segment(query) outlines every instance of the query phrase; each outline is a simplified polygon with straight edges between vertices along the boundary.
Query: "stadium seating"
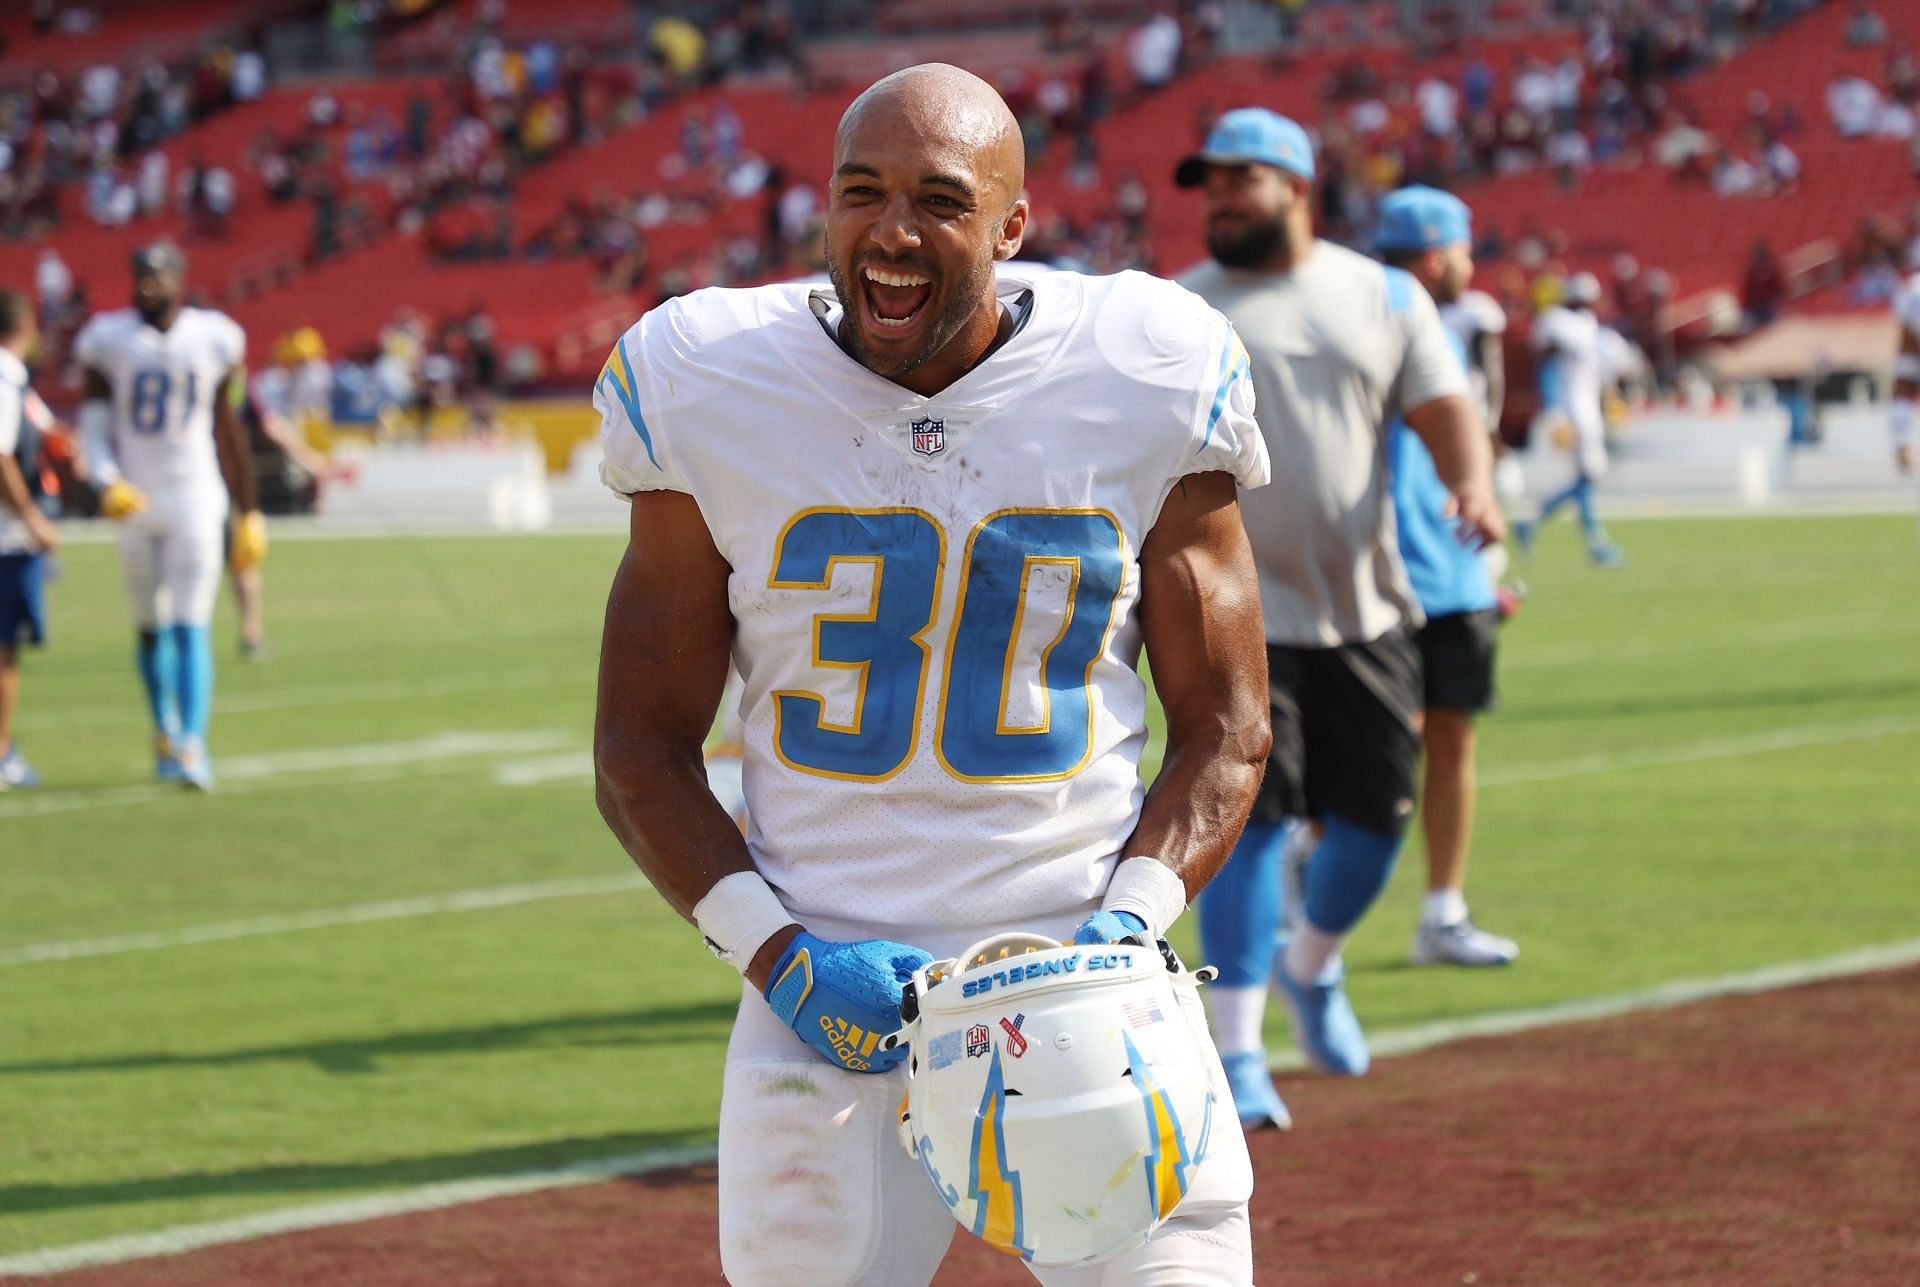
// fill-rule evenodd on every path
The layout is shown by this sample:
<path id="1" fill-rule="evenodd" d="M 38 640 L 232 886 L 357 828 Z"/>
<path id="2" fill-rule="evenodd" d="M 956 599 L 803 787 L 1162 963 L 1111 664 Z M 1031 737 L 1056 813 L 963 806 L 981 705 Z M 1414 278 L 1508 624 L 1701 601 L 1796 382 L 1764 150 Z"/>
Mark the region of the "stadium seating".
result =
<path id="1" fill-rule="evenodd" d="M 581 375 L 599 359 L 589 338 L 651 298 L 603 288 L 598 267 L 584 259 L 437 263 L 421 240 L 390 227 L 390 200 L 379 182 L 342 187 L 371 213 L 375 244 L 324 264 L 308 265 L 309 203 L 271 204 L 246 163 L 255 140 L 300 132 L 316 92 L 332 94 L 344 119 L 381 110 L 400 121 L 412 97 L 425 93 L 443 125 L 449 112 L 439 76 L 390 74 L 348 84 L 282 86 L 213 118 L 164 145 L 175 173 L 195 158 L 228 166 L 240 181 L 238 205 L 225 239 L 189 241 L 195 283 L 265 339 L 313 324 L 338 352 L 364 350 L 403 303 L 440 318 L 489 304 L 503 345 L 531 345 L 550 376 Z M 1564 245 L 1569 265 L 1603 270 L 1622 252 L 1669 272 L 1680 295 L 1736 285 L 1752 242 L 1764 238 L 1782 256 L 1844 241 L 1867 210 L 1904 215 L 1914 193 L 1904 144 L 1837 139 L 1824 117 L 1825 84 L 1843 70 L 1877 79 L 1885 50 L 1848 50 L 1840 37 L 1849 10 L 1830 4 L 1716 68 L 1669 87 L 1671 100 L 1726 143 L 1744 123 L 1751 87 L 1764 84 L 1774 107 L 1793 102 L 1805 126 L 1791 141 L 1804 165 L 1797 191 L 1765 198 L 1728 199 L 1656 167 L 1596 168 L 1564 188 L 1543 170 L 1505 176 L 1464 190 L 1484 230 L 1496 228 L 1508 243 L 1532 233 Z M 1417 56 L 1388 22 L 1391 6 L 1310 6 L 1293 58 L 1221 58 L 1119 108 L 1097 126 L 1098 181 L 1075 182 L 1067 140 L 1056 140 L 1029 170 L 1036 206 L 1084 221 L 1109 208 L 1114 177 L 1131 170 L 1147 185 L 1154 267 L 1175 272 L 1203 256 L 1198 196 L 1171 186 L 1170 167 L 1221 110 L 1259 102 L 1316 123 L 1333 110 L 1323 96 L 1336 71 L 1364 64 L 1382 87 L 1410 86 L 1432 74 L 1453 79 L 1476 57 L 1504 75 L 1522 58 L 1555 59 L 1580 50 L 1580 33 L 1556 28 Z M 937 54 L 998 78 L 1014 67 L 1030 75 L 1078 65 L 1046 50 L 1033 23 L 1036 0 L 994 0 L 990 12 L 1028 25 L 953 33 L 955 15 L 982 11 L 937 0 L 888 7 L 884 33 L 811 45 L 809 90 L 770 78 L 728 86 L 723 102 L 740 119 L 745 148 L 789 176 L 822 181 L 833 124 L 856 88 L 881 70 Z M 587 145 L 565 149 L 524 175 L 504 206 L 519 250 L 573 202 L 692 190 L 670 165 L 687 114 L 718 110 L 720 91 L 702 91 Z M 100 304 L 126 297 L 126 249 L 159 233 L 188 237 L 177 214 L 121 230 L 92 227 L 68 191 L 66 222 L 54 242 Z M 632 41 L 631 15 L 608 0 L 510 4 L 499 26 L 508 42 L 539 35 L 600 45 Z M 645 231 L 650 265 L 696 265 L 721 237 L 760 235 L 766 199 L 720 200 L 700 222 L 668 221 Z M 381 58 L 475 20 L 479 0 L 459 0 L 390 40 Z M 38 245 L 0 244 L 0 277 L 28 279 Z M 1895 39 L 1920 40 L 1920 12 L 1889 11 Z M 1094 19 L 1126 19 L 1137 6 L 1118 0 L 1086 11 Z M 1398 130 L 1416 128 L 1406 96 L 1388 93 Z M 1102 47 L 1122 85 L 1115 28 Z M 1514 0 L 1509 19 L 1538 20 L 1529 0 Z M 210 16 L 219 6 L 190 4 L 166 12 Z M 345 129 L 330 133 L 337 164 Z"/>
<path id="2" fill-rule="evenodd" d="M 144 0 L 99 0 L 87 7 L 99 13 L 100 22 L 90 31 L 38 33 L 34 29 L 30 4 L 20 0 L 0 7 L 0 47 L 8 64 L 23 67 L 47 67 L 64 73 L 99 63 L 129 66 L 152 60 L 168 62 L 192 53 L 209 34 L 235 21 L 235 6 L 227 0 L 171 0 L 163 5 Z"/>

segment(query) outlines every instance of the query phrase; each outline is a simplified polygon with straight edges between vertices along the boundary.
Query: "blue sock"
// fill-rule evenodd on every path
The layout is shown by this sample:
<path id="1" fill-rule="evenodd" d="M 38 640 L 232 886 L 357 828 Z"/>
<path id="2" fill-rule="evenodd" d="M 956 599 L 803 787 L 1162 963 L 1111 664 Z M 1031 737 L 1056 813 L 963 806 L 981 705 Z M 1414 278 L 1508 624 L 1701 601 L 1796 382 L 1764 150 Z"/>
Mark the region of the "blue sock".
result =
<path id="1" fill-rule="evenodd" d="M 1314 927 L 1328 933 L 1343 934 L 1353 929 L 1387 885 L 1404 838 L 1403 834 L 1388 834 L 1361 827 L 1334 814 L 1324 817 L 1325 836 L 1310 859 L 1306 874 L 1307 895 L 1306 920 Z"/>
<path id="2" fill-rule="evenodd" d="M 206 626 L 175 625 L 171 628 L 174 644 L 181 731 L 186 735 L 204 741 L 210 720 L 214 674 L 214 665 L 210 628 Z"/>
<path id="3" fill-rule="evenodd" d="M 1593 485 L 1590 479 L 1583 477 L 1576 483 L 1575 498 L 1581 523 L 1589 548 L 1600 549 L 1608 544 L 1608 538 L 1595 509 L 1593 501 Z"/>
<path id="4" fill-rule="evenodd" d="M 1265 987 L 1274 961 L 1274 941 L 1279 925 L 1279 858 L 1288 828 L 1288 822 L 1249 822 L 1231 857 L 1199 895 L 1198 909 L 1203 958 L 1220 970 L 1218 981 L 1222 987 Z"/>
<path id="5" fill-rule="evenodd" d="M 137 669 L 143 684 L 155 729 L 170 736 L 178 730 L 178 702 L 175 687 L 176 675 L 173 642 L 171 630 L 142 630 L 138 636 L 136 656 Z"/>
<path id="6" fill-rule="evenodd" d="M 1577 501 L 1583 487 L 1588 485 L 1587 480 L 1582 476 L 1560 491 L 1555 493 L 1543 502 L 1536 523 L 1543 524 L 1560 508 L 1567 503 Z"/>

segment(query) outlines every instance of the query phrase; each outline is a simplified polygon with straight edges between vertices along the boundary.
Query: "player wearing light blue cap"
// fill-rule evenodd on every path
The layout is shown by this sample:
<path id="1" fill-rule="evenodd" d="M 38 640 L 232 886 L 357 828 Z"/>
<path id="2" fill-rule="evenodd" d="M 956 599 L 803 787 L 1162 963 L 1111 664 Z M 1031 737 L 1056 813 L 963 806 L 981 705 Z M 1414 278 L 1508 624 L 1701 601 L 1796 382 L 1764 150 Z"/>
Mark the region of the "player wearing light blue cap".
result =
<path id="1" fill-rule="evenodd" d="M 1423 769 L 1421 821 L 1427 852 L 1428 896 L 1412 950 L 1415 964 L 1503 965 L 1517 958 L 1517 945 L 1474 926 L 1462 891 L 1474 815 L 1475 714 L 1493 707 L 1496 636 L 1499 622 L 1494 586 L 1483 555 L 1462 541 L 1432 457 L 1416 433 L 1397 421 L 1392 443 L 1393 490 L 1400 552 L 1427 620 L 1414 635 L 1423 659 Z M 1385 262 L 1410 274 L 1442 307 L 1463 295 L 1473 275 L 1470 211 L 1456 196 L 1429 187 L 1412 186 L 1390 193 L 1381 201 L 1375 248 Z M 1464 369 L 1467 353 L 1458 332 L 1447 332 Z"/>
<path id="2" fill-rule="evenodd" d="M 1500 539 L 1505 530 L 1493 497 L 1489 446 L 1433 302 L 1411 277 L 1312 234 L 1312 143 L 1299 124 L 1261 107 L 1227 112 L 1175 173 L 1177 184 L 1205 189 L 1209 261 L 1180 278 L 1232 321 L 1250 356 L 1256 413 L 1273 463 L 1273 483 L 1241 502 L 1260 575 L 1274 740 L 1260 799 L 1235 854 L 1200 900 L 1206 958 L 1223 971 L 1207 1000 L 1243 1125 L 1283 1124 L 1287 1118 L 1267 1071 L 1261 1031 L 1269 978 L 1289 1003 L 1296 1039 L 1319 1067 L 1354 1076 L 1369 1066 L 1367 1043 L 1344 991 L 1340 952 L 1346 938 L 1386 884 L 1413 812 L 1421 699 L 1419 654 L 1411 634 L 1423 619 L 1397 547 L 1388 458 L 1392 421 L 1397 414 L 1426 442 L 1465 531 L 1476 540 Z M 1283 851 L 1302 856 L 1281 900 Z M 1283 908 L 1290 928 L 1280 952 L 1275 942 Z"/>

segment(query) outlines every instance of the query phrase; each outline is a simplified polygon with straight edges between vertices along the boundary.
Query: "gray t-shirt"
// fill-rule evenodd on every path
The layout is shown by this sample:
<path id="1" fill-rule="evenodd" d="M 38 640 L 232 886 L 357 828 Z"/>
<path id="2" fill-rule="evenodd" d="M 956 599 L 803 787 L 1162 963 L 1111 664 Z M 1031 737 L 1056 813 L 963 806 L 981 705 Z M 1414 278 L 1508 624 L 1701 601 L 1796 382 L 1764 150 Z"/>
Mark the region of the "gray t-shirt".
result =
<path id="1" fill-rule="evenodd" d="M 1403 622 L 1417 626 L 1423 619 L 1399 557 L 1390 486 L 1389 440 L 1395 418 L 1438 397 L 1469 394 L 1468 382 L 1429 294 L 1410 276 L 1327 241 L 1318 241 L 1306 262 L 1286 273 L 1231 269 L 1209 261 L 1178 279 L 1230 319 L 1250 355 L 1258 418 L 1272 462 L 1272 484 L 1239 498 L 1259 570 L 1267 636 L 1270 643 L 1318 648 L 1374 640 Z"/>

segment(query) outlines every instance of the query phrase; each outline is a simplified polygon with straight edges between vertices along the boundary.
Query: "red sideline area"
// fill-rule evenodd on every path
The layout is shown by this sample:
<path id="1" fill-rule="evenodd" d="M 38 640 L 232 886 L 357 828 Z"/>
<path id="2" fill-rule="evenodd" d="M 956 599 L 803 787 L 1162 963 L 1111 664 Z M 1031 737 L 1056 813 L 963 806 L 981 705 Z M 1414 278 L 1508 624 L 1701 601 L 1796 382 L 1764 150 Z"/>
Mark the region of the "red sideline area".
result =
<path id="1" fill-rule="evenodd" d="M 1920 970 L 1901 971 L 1458 1045 L 1380 1062 L 1362 1082 L 1291 1076 L 1281 1087 L 1300 1125 L 1289 1137 L 1266 1133 L 1253 1140 L 1258 1179 L 1254 1208 L 1260 1284 L 1638 1282 L 1771 1284 L 1920 1282 Z M 711 1168 L 698 1168 L 291 1235 L 38 1280 L 64 1285 L 405 1284 L 719 1284 Z M 1031 1284 L 1019 1266 L 962 1234 L 937 1281 L 947 1287 Z"/>

